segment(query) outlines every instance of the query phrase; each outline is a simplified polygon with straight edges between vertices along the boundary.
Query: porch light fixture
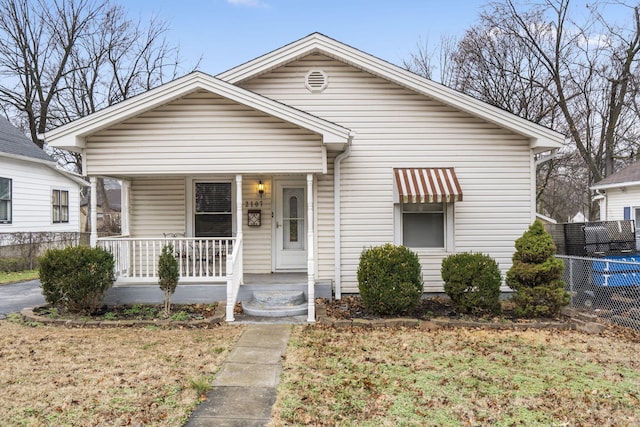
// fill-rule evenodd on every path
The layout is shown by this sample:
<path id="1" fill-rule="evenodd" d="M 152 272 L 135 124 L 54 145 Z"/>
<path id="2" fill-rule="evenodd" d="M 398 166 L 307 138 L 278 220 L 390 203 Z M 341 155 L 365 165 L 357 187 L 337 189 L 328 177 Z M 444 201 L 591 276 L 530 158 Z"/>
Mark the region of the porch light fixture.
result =
<path id="1" fill-rule="evenodd" d="M 260 198 L 262 198 L 265 191 L 265 188 L 263 182 L 260 180 L 257 187 L 257 191 Z"/>

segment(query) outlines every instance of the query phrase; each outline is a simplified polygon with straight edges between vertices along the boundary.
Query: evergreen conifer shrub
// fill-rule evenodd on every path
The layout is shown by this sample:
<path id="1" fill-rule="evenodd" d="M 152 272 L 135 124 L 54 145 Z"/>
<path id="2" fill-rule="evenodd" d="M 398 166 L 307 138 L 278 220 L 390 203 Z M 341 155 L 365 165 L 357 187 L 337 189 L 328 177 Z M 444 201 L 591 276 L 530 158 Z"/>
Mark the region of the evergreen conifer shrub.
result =
<path id="1" fill-rule="evenodd" d="M 96 310 L 101 304 L 106 290 L 115 282 L 114 267 L 114 260 L 111 253 L 101 248 L 92 248 L 84 246 L 76 246 L 63 249 L 49 249 L 39 260 L 40 266 L 39 273 L 43 294 L 47 303 L 66 311 L 77 313 L 89 314 Z"/>
<path id="2" fill-rule="evenodd" d="M 516 292 L 512 298 L 516 305 L 516 314 L 525 317 L 547 317 L 557 315 L 563 307 L 569 303 L 570 299 L 569 295 L 565 290 L 565 282 L 561 279 L 565 264 L 559 259 L 555 257 L 556 249 L 551 236 L 544 228 L 541 222 L 536 220 L 529 228 L 515 243 L 516 251 L 513 256 L 513 264 L 506 276 L 506 284 Z"/>
<path id="3" fill-rule="evenodd" d="M 478 312 L 488 312 L 496 314 L 500 312 L 500 304 L 499 300 L 500 294 L 501 274 L 497 262 L 487 254 L 465 252 L 446 257 L 442 262 L 441 273 L 444 283 L 444 290 L 459 310 L 465 313 Z"/>
<path id="4" fill-rule="evenodd" d="M 375 313 L 383 315 L 396 315 L 406 313 L 418 304 L 423 292 L 423 283 L 420 263 L 417 254 L 405 247 L 388 244 L 367 249 L 362 252 L 357 273 L 359 292 L 365 307 Z"/>
<path id="5" fill-rule="evenodd" d="M 158 263 L 158 271 L 159 285 L 164 294 L 164 309 L 166 316 L 170 315 L 171 307 L 171 298 L 175 291 L 179 280 L 179 266 L 174 254 L 174 249 L 172 244 L 168 244 L 163 247 Z"/>

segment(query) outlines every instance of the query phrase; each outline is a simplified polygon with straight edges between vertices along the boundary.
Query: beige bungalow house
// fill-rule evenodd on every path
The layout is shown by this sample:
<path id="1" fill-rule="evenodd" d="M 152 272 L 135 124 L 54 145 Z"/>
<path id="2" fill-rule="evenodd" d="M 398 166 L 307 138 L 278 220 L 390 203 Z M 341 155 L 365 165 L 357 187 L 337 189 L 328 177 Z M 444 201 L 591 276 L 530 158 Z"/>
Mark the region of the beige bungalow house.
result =
<path id="1" fill-rule="evenodd" d="M 535 218 L 535 155 L 561 146 L 564 136 L 426 79 L 317 32 L 214 77 L 198 71 L 46 133 L 45 138 L 49 145 L 83 153 L 84 173 L 94 185 L 99 176 L 123 180 L 122 237 L 99 240 L 94 229 L 92 242 L 111 249 L 118 260 L 118 286 L 155 282 L 155 265 L 163 243 L 173 242 L 181 267 L 181 283 L 202 283 L 226 286 L 228 322 L 234 320 L 233 306 L 247 279 L 275 273 L 302 277 L 308 303 L 308 321 L 315 321 L 314 298 L 317 283 L 330 283 L 335 297 L 358 292 L 356 273 L 362 249 L 387 242 L 410 246 L 421 258 L 426 292 L 442 292 L 441 260 L 449 254 L 464 251 L 480 251 L 492 255 L 505 272 L 510 266 L 514 243 Z"/>

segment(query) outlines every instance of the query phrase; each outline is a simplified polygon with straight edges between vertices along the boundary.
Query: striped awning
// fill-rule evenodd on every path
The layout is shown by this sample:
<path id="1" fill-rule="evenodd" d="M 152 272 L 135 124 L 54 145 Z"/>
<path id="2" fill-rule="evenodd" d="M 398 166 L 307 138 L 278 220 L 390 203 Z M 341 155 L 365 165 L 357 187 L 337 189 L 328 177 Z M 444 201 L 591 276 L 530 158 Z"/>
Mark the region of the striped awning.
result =
<path id="1" fill-rule="evenodd" d="M 454 202 L 462 201 L 463 194 L 459 183 L 455 173 L 454 168 L 394 168 L 394 173 L 400 202 L 405 203 L 431 203 Z"/>

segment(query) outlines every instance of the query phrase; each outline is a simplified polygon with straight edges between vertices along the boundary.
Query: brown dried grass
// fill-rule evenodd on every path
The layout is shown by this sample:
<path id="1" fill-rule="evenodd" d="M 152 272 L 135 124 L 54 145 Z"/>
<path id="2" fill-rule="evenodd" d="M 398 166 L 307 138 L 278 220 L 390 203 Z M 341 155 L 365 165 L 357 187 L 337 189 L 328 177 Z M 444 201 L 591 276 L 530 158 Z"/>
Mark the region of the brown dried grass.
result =
<path id="1" fill-rule="evenodd" d="M 53 425 L 84 426 L 110 425 L 179 426 L 184 424 L 190 413 L 201 400 L 193 386 L 193 382 L 212 381 L 222 362 L 244 329 L 240 326 L 222 326 L 211 329 L 195 329 L 173 330 L 132 328 L 112 329 L 71 329 L 47 326 L 33 326 L 2 320 L 0 326 L 0 425 L 32 426 Z"/>
<path id="2" fill-rule="evenodd" d="M 588 335 L 573 331 L 541 330 L 511 331 L 493 331 L 478 329 L 445 329 L 429 332 L 412 329 L 373 329 L 355 328 L 340 330 L 319 326 L 295 328 L 290 340 L 271 425 L 361 426 L 429 425 L 438 426 L 493 426 L 532 425 L 613 426 L 640 425 L 640 362 L 637 357 L 638 343 L 612 333 L 607 335 Z"/>

